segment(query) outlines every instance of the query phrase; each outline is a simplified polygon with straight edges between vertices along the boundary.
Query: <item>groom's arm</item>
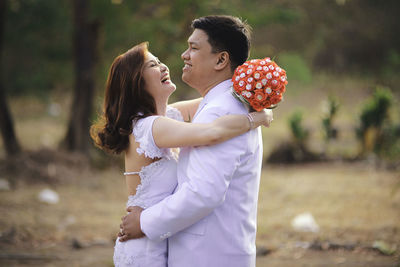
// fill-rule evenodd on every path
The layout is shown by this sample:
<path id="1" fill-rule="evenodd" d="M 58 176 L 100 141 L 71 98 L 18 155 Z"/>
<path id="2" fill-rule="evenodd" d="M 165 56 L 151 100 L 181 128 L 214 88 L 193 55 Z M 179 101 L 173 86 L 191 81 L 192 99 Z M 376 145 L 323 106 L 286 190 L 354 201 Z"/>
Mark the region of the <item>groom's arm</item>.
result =
<path id="1" fill-rule="evenodd" d="M 190 226 L 211 213 L 217 207 L 223 203 L 225 196 L 233 175 L 240 161 L 240 157 L 246 149 L 247 144 L 246 139 L 246 134 L 227 141 L 218 145 L 198 147 L 191 150 L 188 164 L 187 175 L 191 178 L 186 182 L 181 184 L 179 189 L 173 194 L 154 206 L 148 208 L 141 213 L 140 220 L 141 229 L 149 239 L 156 240 L 162 240 Z M 195 119 L 199 122 L 206 122 L 211 121 L 222 115 L 218 108 L 212 108 Z"/>

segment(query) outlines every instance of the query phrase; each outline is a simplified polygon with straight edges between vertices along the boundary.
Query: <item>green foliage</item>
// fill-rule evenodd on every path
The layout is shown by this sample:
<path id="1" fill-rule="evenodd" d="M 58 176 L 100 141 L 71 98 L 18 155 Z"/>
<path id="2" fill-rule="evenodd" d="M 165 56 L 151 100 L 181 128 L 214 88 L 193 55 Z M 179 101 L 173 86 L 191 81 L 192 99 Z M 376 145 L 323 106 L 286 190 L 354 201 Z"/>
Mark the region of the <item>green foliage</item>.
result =
<path id="1" fill-rule="evenodd" d="M 170 67 L 171 75 L 179 87 L 177 94 L 183 97 L 187 94 L 186 86 L 180 80 L 182 64 L 180 57 L 186 46 L 186 40 L 190 33 L 190 22 L 197 17 L 210 14 L 228 14 L 238 16 L 250 23 L 253 28 L 252 56 L 260 57 L 277 55 L 276 60 L 288 71 L 289 79 L 293 81 L 309 82 L 312 80 L 311 69 L 320 68 L 344 71 L 355 65 L 360 72 L 366 69 L 380 69 L 388 75 L 396 76 L 399 67 L 400 43 L 397 24 L 399 1 L 364 1 L 360 0 L 344 1 L 296 0 L 247 1 L 241 0 L 205 0 L 201 1 L 183 0 L 90 0 L 90 20 L 100 21 L 99 56 L 97 75 L 97 86 L 102 90 L 108 69 L 113 59 L 137 43 L 149 41 L 151 50 Z M 6 11 L 4 41 L 1 64 L 4 87 L 9 94 L 45 94 L 53 89 L 70 90 L 73 86 L 74 80 L 72 36 L 72 0 L 8 0 L 9 5 Z M 370 23 L 371 18 L 380 22 L 379 27 Z"/>
<path id="2" fill-rule="evenodd" d="M 337 137 L 337 130 L 333 125 L 333 121 L 338 111 L 340 105 L 339 104 L 336 98 L 332 96 L 330 96 L 325 104 L 326 111 L 325 109 L 324 111 L 324 115 L 322 119 L 322 125 L 324 133 L 325 140 L 328 141 Z"/>
<path id="3" fill-rule="evenodd" d="M 277 24 L 288 25 L 293 24 L 297 22 L 302 18 L 300 13 L 298 9 L 289 8 L 277 5 L 273 7 L 267 8 L 260 3 L 259 8 L 255 9 L 251 7 L 247 10 L 243 7 L 242 11 L 248 19 L 248 22 L 254 27 L 265 27 L 266 25 Z M 250 5 L 245 4 L 249 7 Z"/>
<path id="4" fill-rule="evenodd" d="M 39 0 L 37 1 L 22 1 L 14 0 L 9 2 L 9 8 L 6 12 L 5 23 L 4 41 L 2 54 L 3 58 L 2 66 L 4 87 L 9 94 L 18 94 L 27 93 L 44 95 L 52 88 L 63 86 L 70 87 L 72 83 L 72 67 L 71 56 L 72 46 L 71 19 L 68 2 L 64 1 Z"/>
<path id="5" fill-rule="evenodd" d="M 388 121 L 389 115 L 389 110 L 391 105 L 393 101 L 393 96 L 391 92 L 388 88 L 377 87 L 373 95 L 364 105 L 361 112 L 360 118 L 360 122 L 359 126 L 356 130 L 357 136 L 360 140 L 362 144 L 363 152 L 369 152 L 374 151 L 379 153 L 381 151 L 383 142 L 383 131 L 384 123 Z"/>
<path id="6" fill-rule="evenodd" d="M 298 110 L 299 111 L 296 111 L 290 116 L 289 121 L 289 126 L 291 130 L 292 136 L 294 139 L 295 143 L 301 146 L 305 146 L 304 145 L 307 140 L 309 136 L 309 131 L 303 127 L 302 123 L 303 115 L 302 111 Z"/>
<path id="7" fill-rule="evenodd" d="M 369 127 L 383 128 L 382 127 L 384 120 L 388 118 L 389 110 L 391 104 L 393 100 L 393 96 L 390 91 L 390 90 L 386 88 L 378 87 L 375 91 L 372 97 L 363 106 L 360 118 L 360 127 L 357 133 L 361 134 L 366 131 Z"/>
<path id="8" fill-rule="evenodd" d="M 396 160 L 400 159 L 400 124 L 395 125 L 391 124 L 384 126 L 381 141 L 382 141 L 379 148 L 379 155 L 389 160 L 389 161 Z"/>
<path id="9" fill-rule="evenodd" d="M 397 76 L 400 70 L 400 51 L 397 51 L 393 49 L 392 48 L 389 52 L 389 53 L 387 56 L 386 63 L 382 70 L 384 74 L 386 77 Z"/>
<path id="10" fill-rule="evenodd" d="M 291 80 L 295 80 L 307 83 L 311 82 L 312 78 L 312 76 L 311 71 L 306 62 L 302 56 L 296 53 L 281 53 L 276 60 L 279 64 L 283 68 L 285 69 L 288 75 L 288 79 Z"/>

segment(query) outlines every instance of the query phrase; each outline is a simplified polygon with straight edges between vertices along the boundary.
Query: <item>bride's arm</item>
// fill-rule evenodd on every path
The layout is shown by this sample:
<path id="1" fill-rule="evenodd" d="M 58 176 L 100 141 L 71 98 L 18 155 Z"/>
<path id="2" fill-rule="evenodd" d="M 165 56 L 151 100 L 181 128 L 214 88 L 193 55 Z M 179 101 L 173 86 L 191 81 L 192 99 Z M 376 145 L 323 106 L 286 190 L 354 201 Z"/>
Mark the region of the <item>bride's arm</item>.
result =
<path id="1" fill-rule="evenodd" d="M 169 147 L 169 148 L 176 147 L 210 145 L 217 144 L 242 134 L 261 125 L 269 126 L 272 119 L 272 110 L 264 110 L 259 112 L 253 112 L 248 115 L 227 115 L 220 117 L 209 123 L 189 123 L 177 121 L 166 117 L 159 117 L 154 121 L 152 131 L 154 140 L 157 146 L 162 148 Z"/>
<path id="2" fill-rule="evenodd" d="M 203 98 L 199 98 L 195 99 L 176 102 L 170 105 L 171 106 L 179 110 L 183 117 L 184 121 L 189 122 L 192 120 L 195 114 L 200 103 Z"/>

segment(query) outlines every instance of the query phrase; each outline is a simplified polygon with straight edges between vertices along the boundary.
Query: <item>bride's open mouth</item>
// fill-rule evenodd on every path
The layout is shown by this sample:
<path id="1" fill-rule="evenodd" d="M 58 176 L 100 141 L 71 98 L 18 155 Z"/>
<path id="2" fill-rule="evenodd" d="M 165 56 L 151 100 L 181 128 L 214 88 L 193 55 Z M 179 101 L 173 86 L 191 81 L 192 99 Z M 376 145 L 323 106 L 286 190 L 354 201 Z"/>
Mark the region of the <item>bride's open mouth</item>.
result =
<path id="1" fill-rule="evenodd" d="M 165 74 L 161 80 L 162 85 L 163 84 L 167 84 L 171 82 L 170 79 L 169 75 L 167 73 L 166 76 Z"/>

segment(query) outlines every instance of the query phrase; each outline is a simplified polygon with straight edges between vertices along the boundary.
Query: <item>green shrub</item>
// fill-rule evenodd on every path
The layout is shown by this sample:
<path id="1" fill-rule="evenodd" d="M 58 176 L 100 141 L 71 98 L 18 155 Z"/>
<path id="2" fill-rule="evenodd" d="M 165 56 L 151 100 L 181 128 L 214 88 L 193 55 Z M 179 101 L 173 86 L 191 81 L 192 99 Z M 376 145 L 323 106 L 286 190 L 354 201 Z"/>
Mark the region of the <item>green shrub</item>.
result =
<path id="1" fill-rule="evenodd" d="M 397 160 L 400 158 L 400 124 L 395 125 L 391 124 L 389 124 L 383 128 L 382 139 L 382 141 L 379 148 L 380 148 L 380 156 L 390 161 Z"/>
<path id="2" fill-rule="evenodd" d="M 361 141 L 362 147 L 362 153 L 371 152 L 375 152 L 379 154 L 383 147 L 384 139 L 383 129 L 385 125 L 385 123 L 389 123 L 389 110 L 393 101 L 393 96 L 389 89 L 381 87 L 377 87 L 377 88 L 373 95 L 364 105 L 361 112 L 359 126 L 356 130 L 357 137 Z"/>
<path id="3" fill-rule="evenodd" d="M 305 143 L 307 140 L 309 136 L 309 131 L 303 127 L 302 122 L 302 118 L 303 116 L 302 111 L 297 110 L 299 111 L 296 111 L 290 116 L 289 121 L 289 126 L 291 130 L 292 136 L 294 139 L 295 143 L 301 146 L 302 147 L 304 147 Z"/>
<path id="4" fill-rule="evenodd" d="M 326 105 L 326 110 L 324 110 L 324 115 L 322 119 L 322 125 L 325 139 L 327 142 L 332 139 L 336 139 L 337 137 L 337 130 L 333 125 L 333 120 L 337 113 L 339 108 L 339 104 L 336 98 L 331 96 L 330 96 L 327 101 L 325 105 Z"/>

